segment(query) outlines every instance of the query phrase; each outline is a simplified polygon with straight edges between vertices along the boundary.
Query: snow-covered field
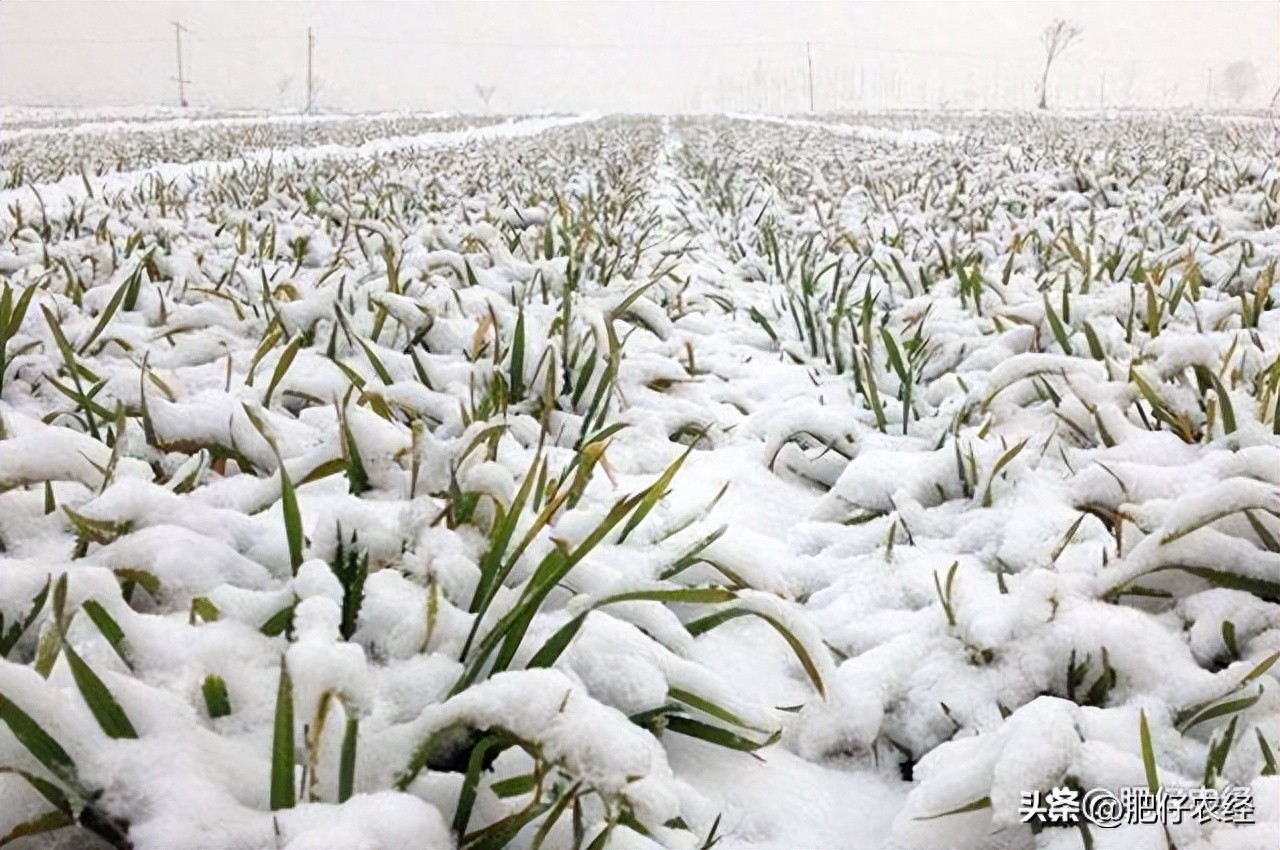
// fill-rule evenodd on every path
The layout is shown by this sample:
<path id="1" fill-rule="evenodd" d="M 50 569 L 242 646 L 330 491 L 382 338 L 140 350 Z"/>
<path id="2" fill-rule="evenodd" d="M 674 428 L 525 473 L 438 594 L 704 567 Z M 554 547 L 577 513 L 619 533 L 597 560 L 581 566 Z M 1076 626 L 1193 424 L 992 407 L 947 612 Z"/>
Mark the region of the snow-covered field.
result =
<path id="1" fill-rule="evenodd" d="M 343 119 L 4 114 L 0 155 L 0 833 L 31 849 L 51 840 L 152 848 L 493 847 L 1280 847 L 1280 278 L 1280 171 L 1266 122 L 991 115 L 666 118 L 381 116 Z M 1036 829 L 1019 817 L 1022 792 L 1074 789 L 1241 787 L 1253 791 L 1256 821 Z"/>

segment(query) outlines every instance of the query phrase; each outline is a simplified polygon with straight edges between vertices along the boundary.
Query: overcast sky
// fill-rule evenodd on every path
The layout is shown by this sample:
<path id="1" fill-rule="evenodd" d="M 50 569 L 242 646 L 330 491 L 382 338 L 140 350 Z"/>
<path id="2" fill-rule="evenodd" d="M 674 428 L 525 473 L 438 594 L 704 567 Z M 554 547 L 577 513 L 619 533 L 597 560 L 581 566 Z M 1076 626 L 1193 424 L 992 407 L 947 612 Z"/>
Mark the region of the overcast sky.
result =
<path id="1" fill-rule="evenodd" d="M 1062 57 L 1049 86 L 1052 106 L 1231 106 L 1233 76 L 1244 83 L 1242 106 L 1264 107 L 1280 85 L 1280 2 L 273 2 L 273 0 L 0 0 L 0 105 L 176 104 L 176 49 L 171 21 L 181 21 L 188 100 L 195 106 L 298 108 L 306 101 L 307 26 L 313 27 L 319 107 L 336 110 L 485 109 L 478 87 L 492 87 L 491 110 L 805 111 L 811 83 L 817 110 L 897 107 L 1033 106 L 1042 53 L 1038 33 L 1056 16 L 1080 23 L 1081 40 Z"/>

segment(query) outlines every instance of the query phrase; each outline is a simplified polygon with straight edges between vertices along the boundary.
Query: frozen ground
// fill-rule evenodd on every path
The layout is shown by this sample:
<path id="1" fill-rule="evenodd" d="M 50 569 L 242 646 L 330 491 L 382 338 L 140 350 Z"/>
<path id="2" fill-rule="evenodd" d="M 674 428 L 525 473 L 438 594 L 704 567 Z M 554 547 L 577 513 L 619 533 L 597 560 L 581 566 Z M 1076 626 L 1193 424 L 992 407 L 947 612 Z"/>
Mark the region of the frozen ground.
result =
<path id="1" fill-rule="evenodd" d="M 877 116 L 672 118 L 384 116 L 333 119 L 0 113 L 0 832 L 25 846 L 246 847 L 1280 847 L 1280 623 L 1280 174 L 1270 125 L 1179 117 Z M 1039 829 L 1020 822 L 1021 792 L 1148 786 L 1251 789 L 1256 822 Z"/>

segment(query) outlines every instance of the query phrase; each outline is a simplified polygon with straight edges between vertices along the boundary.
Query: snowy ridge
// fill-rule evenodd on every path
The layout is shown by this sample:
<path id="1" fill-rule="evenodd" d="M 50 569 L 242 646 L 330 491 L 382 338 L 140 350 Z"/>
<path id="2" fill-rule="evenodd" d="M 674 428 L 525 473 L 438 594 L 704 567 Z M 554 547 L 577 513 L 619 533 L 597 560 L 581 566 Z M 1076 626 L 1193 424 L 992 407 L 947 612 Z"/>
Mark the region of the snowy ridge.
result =
<path id="1" fill-rule="evenodd" d="M 413 118 L 418 119 L 438 119 L 456 117 L 456 113 L 442 112 L 383 112 L 352 115 L 337 113 L 311 114 L 252 114 L 236 116 L 182 117 L 141 116 L 130 120 L 108 120 L 79 122 L 66 127 L 22 127 L 0 131 L 0 142 L 68 135 L 75 136 L 95 136 L 122 131 L 138 131 L 153 132 L 179 130 L 189 132 L 214 127 L 249 127 L 261 124 L 289 126 L 294 125 L 318 125 L 348 123 L 362 123 L 380 120 Z M 4 114 L 0 112 L 0 122 L 4 121 Z M 21 118 L 10 119 L 17 123 Z"/>
<path id="2" fill-rule="evenodd" d="M 200 160 L 178 164 L 164 164 L 136 171 L 114 172 L 86 181 L 82 176 L 66 177 L 56 182 L 25 186 L 0 192 L 0 205 L 5 208 L 8 221 L 12 221 L 12 207 L 16 204 L 26 209 L 37 209 L 41 205 L 74 205 L 94 193 L 113 193 L 130 192 L 148 180 L 155 179 L 166 182 L 197 181 L 250 164 L 258 165 L 284 158 L 303 161 L 325 158 L 359 158 L 397 150 L 413 150 L 440 145 L 459 145 L 488 139 L 517 137 L 536 134 L 557 126 L 593 120 L 591 116 L 528 119 L 450 132 L 436 132 L 377 139 L 355 145 L 319 144 L 245 151 L 228 160 Z M 224 122 L 211 122 L 211 125 L 223 126 Z"/>
<path id="3" fill-rule="evenodd" d="M 879 127 L 840 123 L 829 121 L 816 121 L 755 114 L 735 114 L 727 116 L 737 120 L 756 121 L 797 128 L 820 129 L 838 135 L 849 136 L 870 141 L 885 141 L 906 144 L 934 144 L 945 141 L 953 142 L 958 140 L 958 136 L 941 134 L 931 130 L 899 130 Z"/>

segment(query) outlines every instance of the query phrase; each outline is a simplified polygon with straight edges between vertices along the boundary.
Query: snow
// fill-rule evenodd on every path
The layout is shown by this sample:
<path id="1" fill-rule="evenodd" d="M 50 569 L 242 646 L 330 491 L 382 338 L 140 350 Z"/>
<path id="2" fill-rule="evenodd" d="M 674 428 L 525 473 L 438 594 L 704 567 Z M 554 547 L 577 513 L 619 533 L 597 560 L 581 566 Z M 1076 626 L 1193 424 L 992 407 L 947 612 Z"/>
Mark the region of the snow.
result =
<path id="1" fill-rule="evenodd" d="M 1280 627 L 1280 438 L 1275 433 L 1280 289 L 1250 301 L 1280 252 L 1273 230 L 1277 181 L 1258 125 L 1161 116 L 892 115 L 627 119 L 575 116 L 473 121 L 454 116 L 129 115 L 1 114 L 0 151 L 52 177 L 0 192 L 0 286 L 36 296 L 6 342 L 0 402 L 0 638 L 24 620 L 40 588 L 67 577 L 61 624 L 46 604 L 0 660 L 0 692 L 62 743 L 94 805 L 127 822 L 134 847 L 451 847 L 531 805 L 578 793 L 584 844 L 611 828 L 607 847 L 701 847 L 714 825 L 729 847 L 1080 847 L 1078 830 L 1031 831 L 1017 813 L 1023 791 L 1146 785 L 1139 726 L 1146 718 L 1162 783 L 1194 787 L 1231 722 L 1234 738 L 1219 781 L 1254 789 L 1258 823 L 1171 826 L 1177 847 L 1277 846 L 1277 789 L 1259 741 L 1280 751 Z M 282 665 L 292 686 L 296 806 L 271 809 L 271 762 Z M 139 738 L 106 736 L 57 642 L 61 632 L 121 705 Z M 0 836 L 48 808 L 17 774 L 0 773 Z M 466 836 L 453 832 L 468 759 L 486 734 L 507 746 L 480 774 Z M 1165 847 L 1161 829 L 1132 824 L 1093 834 L 1100 846 Z M 0 723 L 0 766 L 50 774 Z M 338 800 L 346 723 L 359 724 L 352 797 Z M 137 269 L 139 297 L 90 335 Z M 231 713 L 216 718 L 205 692 L 211 675 L 224 680 Z M 525 629 L 522 641 L 479 655 L 497 626 Z M 573 816 L 548 827 L 546 847 L 574 843 Z M 571 553 L 584 554 L 553 588 L 533 585 Z M 653 503 L 633 501 L 678 461 L 678 473 Z M 576 631 L 549 666 L 530 667 L 556 636 Z M 75 353 L 69 365 L 39 307 L 47 307 Z M 368 575 L 345 575 L 339 549 L 368 561 Z M 543 815 L 510 837 L 511 847 L 531 847 Z M 86 181 L 71 168 L 84 148 L 98 158 Z M 537 769 L 538 790 L 498 793 Z M 1198 368 L 1210 370 L 1227 390 L 1203 392 Z M 630 511 L 603 536 L 596 532 L 618 504 Z M 1194 722 L 1205 708 L 1235 702 L 1233 713 Z M 730 733 L 750 753 L 699 738 Z M 1148 280 L 1161 325 L 1148 327 Z M 524 500 L 507 540 L 500 522 Z M 1068 328 L 1062 344 L 1045 303 Z"/>

